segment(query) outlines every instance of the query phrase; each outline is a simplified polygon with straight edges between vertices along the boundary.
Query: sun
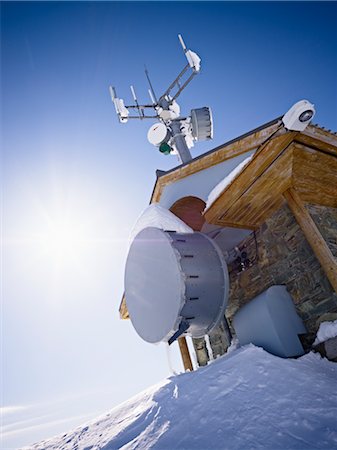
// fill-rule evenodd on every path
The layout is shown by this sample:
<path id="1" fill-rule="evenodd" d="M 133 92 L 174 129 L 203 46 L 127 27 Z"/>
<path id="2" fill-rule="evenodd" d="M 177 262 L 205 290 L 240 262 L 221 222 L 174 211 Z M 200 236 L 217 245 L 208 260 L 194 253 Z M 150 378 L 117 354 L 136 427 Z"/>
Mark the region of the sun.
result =
<path id="1" fill-rule="evenodd" d="M 6 212 L 6 231 L 5 242 L 6 250 L 16 262 L 16 269 L 21 271 L 29 282 L 38 284 L 42 281 L 47 289 L 55 291 L 69 285 L 70 281 L 74 284 L 76 279 L 80 283 L 79 276 L 83 281 L 88 282 L 93 273 L 101 273 L 102 261 L 110 260 L 115 252 L 127 245 L 126 235 L 115 231 L 120 229 L 118 219 L 113 209 L 109 207 L 110 195 L 93 183 L 88 183 L 88 178 L 68 179 L 55 172 L 52 176 L 48 173 L 42 181 L 37 179 L 35 184 L 26 183 L 15 190 Z"/>
<path id="2" fill-rule="evenodd" d="M 85 225 L 81 220 L 67 217 L 63 218 L 50 219 L 46 228 L 41 234 L 39 240 L 42 253 L 51 259 L 58 265 L 63 264 L 71 263 L 75 261 L 80 261 L 86 251 L 90 240 L 88 230 Z"/>

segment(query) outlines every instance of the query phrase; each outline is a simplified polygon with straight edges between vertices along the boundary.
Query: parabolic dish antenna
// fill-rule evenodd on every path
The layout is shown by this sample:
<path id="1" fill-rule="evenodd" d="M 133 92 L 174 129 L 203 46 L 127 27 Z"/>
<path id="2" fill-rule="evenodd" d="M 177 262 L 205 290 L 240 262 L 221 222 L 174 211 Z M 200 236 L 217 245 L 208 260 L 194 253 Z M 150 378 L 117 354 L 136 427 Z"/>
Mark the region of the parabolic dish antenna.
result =
<path id="1" fill-rule="evenodd" d="M 125 271 L 125 292 L 126 302 L 132 324 L 141 338 L 148 342 L 154 343 L 164 341 L 171 343 L 182 334 L 187 334 L 193 337 L 201 337 L 210 332 L 220 321 L 223 317 L 228 300 L 229 284 L 228 273 L 226 263 L 220 250 L 213 240 L 201 233 L 178 233 L 150 227 L 144 229 L 136 236 L 131 245 L 127 259 Z"/>
<path id="2" fill-rule="evenodd" d="M 169 133 L 168 129 L 164 124 L 159 122 L 152 125 L 149 130 L 147 136 L 150 143 L 156 146 L 160 146 L 161 143 L 167 141 L 169 137 Z"/>

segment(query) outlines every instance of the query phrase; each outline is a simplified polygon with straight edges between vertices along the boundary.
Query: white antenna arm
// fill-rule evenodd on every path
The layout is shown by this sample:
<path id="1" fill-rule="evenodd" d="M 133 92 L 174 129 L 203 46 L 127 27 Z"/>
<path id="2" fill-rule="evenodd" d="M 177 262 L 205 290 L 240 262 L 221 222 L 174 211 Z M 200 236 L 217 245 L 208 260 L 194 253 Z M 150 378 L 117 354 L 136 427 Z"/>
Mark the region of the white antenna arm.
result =
<path id="1" fill-rule="evenodd" d="M 109 90 L 111 97 L 111 98 L 114 103 L 115 98 L 117 97 L 116 92 L 114 87 L 110 86 L 109 85 Z"/>
<path id="2" fill-rule="evenodd" d="M 181 35 L 182 34 L 178 34 L 178 37 L 182 47 L 185 53 L 186 53 L 187 49 L 183 39 Z"/>
<path id="3" fill-rule="evenodd" d="M 133 86 L 131 85 L 130 87 L 133 98 L 137 105 L 137 103 L 138 103 L 135 91 Z"/>
<path id="4" fill-rule="evenodd" d="M 156 102 L 155 100 L 151 89 L 148 89 L 148 92 L 151 100 L 154 106 L 155 104 L 156 106 Z"/>
<path id="5" fill-rule="evenodd" d="M 135 90 L 133 86 L 134 85 L 130 85 L 131 92 L 135 103 L 139 114 L 140 119 L 144 118 L 144 111 L 143 107 L 139 105 L 135 91 Z"/>

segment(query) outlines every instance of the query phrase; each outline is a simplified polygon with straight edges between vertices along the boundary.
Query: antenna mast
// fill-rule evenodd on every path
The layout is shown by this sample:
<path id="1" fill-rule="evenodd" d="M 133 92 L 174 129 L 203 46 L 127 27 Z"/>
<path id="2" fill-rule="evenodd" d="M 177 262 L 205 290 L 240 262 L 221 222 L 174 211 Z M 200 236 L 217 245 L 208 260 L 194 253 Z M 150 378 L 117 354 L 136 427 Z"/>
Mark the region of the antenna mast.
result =
<path id="1" fill-rule="evenodd" d="M 137 98 L 134 87 L 130 86 L 134 104 L 129 105 L 125 105 L 123 100 L 117 96 L 115 88 L 110 86 L 110 93 L 118 118 L 121 123 L 125 123 L 130 119 L 157 119 L 157 122 L 151 126 L 148 132 L 148 141 L 157 147 L 162 154 L 177 154 L 181 163 L 186 163 L 193 159 L 189 150 L 194 144 L 195 141 L 212 139 L 213 135 L 213 131 L 212 116 L 210 108 L 206 107 L 191 110 L 190 116 L 186 117 L 180 117 L 180 108 L 176 100 L 182 92 L 192 80 L 200 71 L 200 64 L 201 60 L 195 52 L 187 49 L 185 44 L 181 35 L 179 33 L 178 37 L 186 57 L 187 63 L 175 79 L 158 99 L 154 91 L 147 68 L 145 66 L 145 74 L 150 87 L 148 91 L 151 100 L 151 104 L 139 104 Z M 185 77 L 188 71 L 189 76 Z"/>

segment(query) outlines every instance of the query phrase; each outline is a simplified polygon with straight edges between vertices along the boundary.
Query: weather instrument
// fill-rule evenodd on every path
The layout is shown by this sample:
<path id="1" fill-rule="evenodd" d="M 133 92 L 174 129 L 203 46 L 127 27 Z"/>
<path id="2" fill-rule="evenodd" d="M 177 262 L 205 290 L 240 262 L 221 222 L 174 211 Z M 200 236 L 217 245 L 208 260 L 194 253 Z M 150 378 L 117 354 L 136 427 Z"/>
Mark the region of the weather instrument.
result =
<path id="1" fill-rule="evenodd" d="M 195 52 L 187 49 L 185 44 L 181 35 L 177 35 L 186 57 L 187 63 L 176 78 L 159 98 L 155 94 L 147 69 L 144 70 L 149 84 L 149 90 L 150 102 L 147 104 L 139 104 L 134 87 L 130 86 L 134 104 L 125 105 L 124 100 L 118 97 L 115 88 L 110 86 L 110 93 L 118 118 L 121 123 L 125 123 L 130 119 L 157 119 L 156 123 L 150 127 L 147 135 L 149 142 L 158 148 L 161 153 L 166 154 L 177 154 L 181 163 L 186 163 L 192 159 L 190 151 L 195 142 L 205 140 L 212 139 L 213 135 L 213 127 L 212 114 L 209 107 L 204 107 L 196 109 L 192 109 L 189 116 L 185 117 L 180 115 L 180 108 L 176 100 L 183 91 L 196 75 L 200 72 L 201 66 L 200 67 L 201 60 Z"/>

